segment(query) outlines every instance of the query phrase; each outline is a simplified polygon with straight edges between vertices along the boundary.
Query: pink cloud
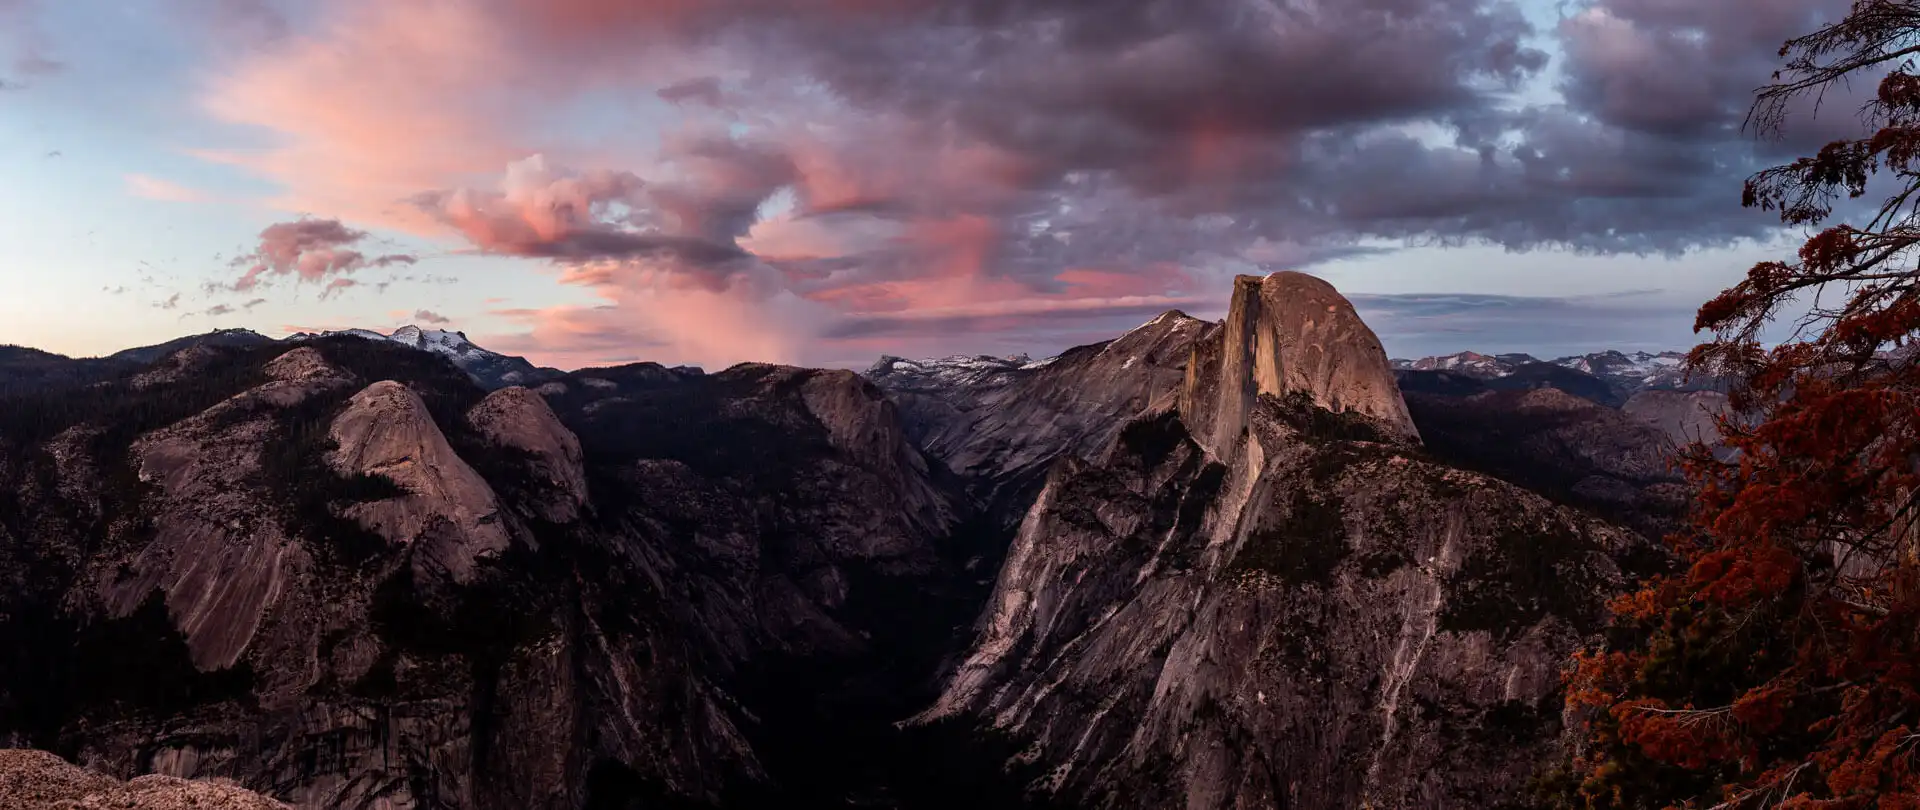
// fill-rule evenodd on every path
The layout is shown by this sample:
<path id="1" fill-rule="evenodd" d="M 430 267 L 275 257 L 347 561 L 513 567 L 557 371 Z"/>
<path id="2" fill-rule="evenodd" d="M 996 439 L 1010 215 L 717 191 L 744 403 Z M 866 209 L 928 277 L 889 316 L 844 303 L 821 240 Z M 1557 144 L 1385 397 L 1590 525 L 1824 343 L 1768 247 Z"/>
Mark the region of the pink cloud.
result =
<path id="1" fill-rule="evenodd" d="M 127 192 L 134 196 L 160 201 L 190 203 L 206 202 L 215 199 L 204 191 L 180 185 L 173 182 L 143 174 L 133 173 L 124 176 Z"/>
<path id="2" fill-rule="evenodd" d="M 460 0 L 408 3 L 343 0 L 320 13 L 316 27 L 279 37 L 274 46 L 240 54 L 208 83 L 203 103 L 221 121 L 259 128 L 269 137 L 263 149 L 201 149 L 202 157 L 242 167 L 284 186 L 275 204 L 334 218 L 270 227 L 233 289 L 246 290 L 275 276 L 320 285 L 329 297 L 352 285 L 346 275 L 405 256 L 370 258 L 360 248 L 364 228 L 400 230 L 487 253 L 556 263 L 562 283 L 591 289 L 600 306 L 545 308 L 514 315 L 529 331 L 502 344 L 551 362 L 605 356 L 616 341 L 650 348 L 664 358 L 713 366 L 750 359 L 804 362 L 846 349 L 837 324 L 906 322 L 886 319 L 912 310 L 943 314 L 928 317 L 1046 317 L 1087 299 L 1080 312 L 1176 297 L 1183 281 L 1154 269 L 1138 281 L 1124 278 L 1128 261 L 1116 259 L 1108 269 L 1058 272 L 1035 248 L 1023 217 L 1047 202 L 1033 191 L 1048 178 L 1035 159 L 917 114 L 874 110 L 799 87 L 807 77 L 766 75 L 751 53 L 727 52 L 715 31 L 732 20 L 826 30 L 932 7 L 931 0 L 666 0 L 662 2 Z M 575 103 L 584 98 L 672 112 L 671 126 L 637 115 L 633 129 L 597 145 L 557 137 Z M 1234 165 L 1225 140 L 1170 158 L 1225 173 Z M 1099 221 L 1106 211 L 1062 211 L 1049 218 Z M 626 142 L 658 143 L 645 154 Z M 1062 253 L 1065 241 L 1038 248 Z"/>
<path id="3" fill-rule="evenodd" d="M 296 281 L 313 283 L 328 282 L 322 296 L 354 285 L 353 281 L 338 277 L 366 268 L 416 263 L 416 257 L 404 254 L 391 254 L 370 258 L 352 248 L 368 237 L 368 233 L 347 227 L 337 220 L 308 218 L 271 225 L 261 231 L 256 249 L 231 261 L 232 266 L 245 268 L 244 274 L 230 286 L 234 292 L 252 291 L 265 279 L 275 276 L 292 276 Z"/>
<path id="4" fill-rule="evenodd" d="M 490 313 L 519 323 L 529 330 L 521 335 L 488 336 L 487 346 L 525 354 L 534 361 L 564 367 L 607 363 L 625 347 L 645 348 L 647 358 L 661 362 L 725 366 L 748 361 L 799 363 L 832 322 L 833 311 L 785 290 L 777 273 L 763 264 L 730 276 L 717 286 L 690 279 L 687 275 L 640 261 L 608 261 L 568 269 L 563 282 L 591 287 L 606 303 L 598 306 L 502 309 Z"/>
<path id="5" fill-rule="evenodd" d="M 1120 270 L 1076 267 L 1059 272 L 1053 278 L 1064 285 L 1069 296 L 1092 298 L 1116 298 L 1160 295 L 1170 290 L 1191 290 L 1197 282 L 1186 269 L 1170 262 L 1136 269 Z"/>
<path id="6" fill-rule="evenodd" d="M 525 89 L 509 75 L 526 67 L 516 57 L 508 34 L 479 2 L 378 3 L 350 0 L 329 6 L 317 30 L 288 36 L 274 48 L 245 53 L 212 78 L 202 102 L 215 119 L 262 129 L 274 137 L 265 149 L 203 149 L 195 152 L 203 158 L 244 167 L 286 186 L 277 204 L 287 210 L 318 211 L 359 222 L 429 233 L 439 230 L 432 220 L 401 201 L 421 191 L 444 186 L 448 179 L 506 163 L 518 150 L 498 135 L 496 123 L 519 111 Z"/>
<path id="7" fill-rule="evenodd" d="M 1112 298 L 1089 298 L 1043 297 L 991 302 L 970 303 L 939 307 L 921 307 L 885 314 L 885 321 L 924 321 L 1005 316 L 1032 316 L 1076 312 L 1101 312 L 1113 310 L 1139 311 L 1172 309 L 1200 304 L 1209 305 L 1218 303 L 1215 297 L 1166 296 L 1161 295 L 1137 295 Z"/>
<path id="8" fill-rule="evenodd" d="M 448 224 L 483 252 L 546 258 L 583 256 L 615 248 L 626 231 L 607 217 L 615 204 L 639 205 L 643 182 L 631 172 L 598 171 L 581 174 L 550 167 L 542 154 L 509 163 L 498 191 L 484 191 L 464 188 L 416 195 L 413 201 L 421 210 Z"/>

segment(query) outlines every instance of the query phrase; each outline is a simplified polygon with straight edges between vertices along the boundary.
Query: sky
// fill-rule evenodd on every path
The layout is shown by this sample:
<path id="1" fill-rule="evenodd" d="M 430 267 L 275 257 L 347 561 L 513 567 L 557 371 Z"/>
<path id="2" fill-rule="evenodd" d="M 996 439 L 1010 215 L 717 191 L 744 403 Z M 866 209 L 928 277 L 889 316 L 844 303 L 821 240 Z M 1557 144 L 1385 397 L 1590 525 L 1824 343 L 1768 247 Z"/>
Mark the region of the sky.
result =
<path id="1" fill-rule="evenodd" d="M 1471 350 L 1556 356 L 1605 349 L 1687 349 L 1695 307 L 1761 260 L 1788 256 L 1798 235 L 1739 203 L 1743 178 L 1858 130 L 1846 94 L 1794 114 L 1774 138 L 1741 131 L 1753 89 L 1769 80 L 1780 43 L 1844 12 L 1848 0 L 145 0 L 0 0 L 0 340 L 83 357 L 224 327 L 269 333 L 415 324 L 461 330 L 481 345 L 567 369 L 647 360 L 721 367 L 745 360 L 862 368 L 880 355 L 1042 354 L 1111 337 L 1169 308 L 1219 318 L 1235 275 L 1293 269 L 1324 276 L 1348 294 L 1395 357 Z"/>

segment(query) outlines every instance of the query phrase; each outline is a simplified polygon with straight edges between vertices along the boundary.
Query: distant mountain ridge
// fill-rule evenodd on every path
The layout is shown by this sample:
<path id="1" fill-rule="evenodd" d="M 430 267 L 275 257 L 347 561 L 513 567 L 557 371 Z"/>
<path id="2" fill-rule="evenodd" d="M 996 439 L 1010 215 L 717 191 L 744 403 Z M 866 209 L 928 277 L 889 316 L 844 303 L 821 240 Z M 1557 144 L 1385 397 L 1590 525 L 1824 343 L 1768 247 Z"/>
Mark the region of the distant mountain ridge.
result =
<path id="1" fill-rule="evenodd" d="M 1484 354 L 1473 352 L 1388 362 L 1396 386 L 1429 448 L 1459 466 L 1505 478 L 1561 502 L 1605 513 L 1617 522 L 1659 535 L 1672 515 L 1675 478 L 1666 460 L 1674 447 L 1697 438 L 1718 438 L 1703 427 L 1726 406 L 1719 380 L 1686 379 L 1683 354 L 1606 351 L 1545 361 L 1526 353 Z M 1111 442 L 1115 428 L 1155 403 L 1164 408 L 1186 373 L 1186 355 L 1197 342 L 1212 342 L 1225 323 L 1195 319 L 1177 311 L 1164 314 L 1113 341 L 1068 350 L 1055 357 L 964 355 L 925 359 L 884 356 L 864 373 L 900 405 L 911 439 L 971 480 L 987 511 L 1006 525 L 1018 522 L 1037 490 L 1051 461 L 1065 451 L 1092 458 Z"/>
<path id="2" fill-rule="evenodd" d="M 566 376 L 561 370 L 537 366 L 521 357 L 493 352 L 470 341 L 463 332 L 423 328 L 409 324 L 388 334 L 368 329 L 350 329 L 316 333 L 300 332 L 279 341 L 245 328 L 224 329 L 177 338 L 163 343 L 126 349 L 103 357 L 76 358 L 26 347 L 0 346 L 0 395 L 13 390 L 47 389 L 94 384 L 140 370 L 178 352 L 195 347 L 246 348 L 281 342 L 300 343 L 325 337 L 348 336 L 397 345 L 445 357 L 482 387 L 492 390 L 513 386 L 535 386 Z"/>
<path id="3" fill-rule="evenodd" d="M 273 339 L 248 329 L 235 328 L 217 330 L 206 333 L 186 336 L 159 344 L 122 350 L 101 359 L 109 361 L 145 365 L 150 364 L 180 350 L 200 345 L 240 348 L 271 343 Z"/>
<path id="4" fill-rule="evenodd" d="M 1516 374 L 1543 376 L 1546 372 L 1531 366 L 1551 366 L 1592 376 L 1620 388 L 1623 397 L 1644 389 L 1692 390 L 1718 388 L 1718 379 L 1690 379 L 1685 366 L 1686 352 L 1674 351 L 1657 352 L 1606 350 L 1545 360 L 1526 353 L 1483 354 L 1471 351 L 1413 359 L 1395 358 L 1390 360 L 1393 370 L 1445 372 L 1483 380 L 1505 379 Z M 885 354 L 865 372 L 868 377 L 890 377 L 896 387 L 938 387 L 991 385 L 995 379 L 1016 371 L 1038 369 L 1054 361 L 1058 356 L 1036 359 L 1027 353 L 1005 356 L 961 354 L 934 358 L 909 358 Z"/>
<path id="5" fill-rule="evenodd" d="M 291 342 L 305 341 L 321 337 L 347 336 L 392 343 L 446 357 L 485 388 L 495 389 L 518 385 L 534 386 L 565 376 L 565 372 L 556 369 L 539 367 L 522 357 L 501 354 L 487 350 L 470 341 L 464 332 L 423 328 L 409 324 L 388 334 L 366 329 L 354 329 L 313 333 L 297 333 L 285 339 Z"/>
<path id="6" fill-rule="evenodd" d="M 1002 357 L 983 355 L 954 355 L 941 358 L 911 359 L 885 354 L 864 373 L 869 377 L 890 377 L 906 388 L 961 385 L 971 386 L 990 385 L 997 379 L 1016 371 L 1041 367 L 1051 362 L 1053 358 L 1035 362 L 1027 353 Z"/>
<path id="7" fill-rule="evenodd" d="M 1441 371 L 1487 380 L 1503 379 L 1528 370 L 1532 366 L 1549 365 L 1591 375 L 1616 388 L 1623 398 L 1643 390 L 1711 390 L 1723 387 L 1717 378 L 1691 375 L 1686 367 L 1686 353 L 1677 351 L 1651 353 L 1640 351 L 1629 353 L 1616 350 L 1603 351 L 1544 360 L 1522 352 L 1490 355 L 1469 351 L 1417 359 L 1393 359 L 1394 369 L 1404 371 Z M 1537 375 L 1540 369 L 1530 369 Z"/>
<path id="8" fill-rule="evenodd" d="M 1218 325 L 1172 310 L 1113 339 L 1068 350 L 1057 356 L 1036 361 L 1028 357 L 959 356 L 917 361 L 885 356 L 863 375 L 897 402 L 909 439 L 973 482 L 970 487 L 993 519 L 1009 527 L 1024 514 L 1052 462 L 1064 452 L 1090 456 L 1108 444 L 1126 422 L 1153 404 L 1169 402 L 1178 392 L 1193 342 Z"/>

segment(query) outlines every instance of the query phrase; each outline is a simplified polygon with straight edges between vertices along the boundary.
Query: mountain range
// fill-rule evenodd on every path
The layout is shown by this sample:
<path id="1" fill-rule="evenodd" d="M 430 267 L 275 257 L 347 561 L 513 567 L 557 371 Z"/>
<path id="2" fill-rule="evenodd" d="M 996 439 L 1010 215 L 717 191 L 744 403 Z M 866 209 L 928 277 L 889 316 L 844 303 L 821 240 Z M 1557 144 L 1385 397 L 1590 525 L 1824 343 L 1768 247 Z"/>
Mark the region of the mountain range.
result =
<path id="1" fill-rule="evenodd" d="M 0 348 L 0 747 L 51 752 L 0 754 L 0 791 L 50 780 L 98 792 L 229 779 L 269 801 L 304 808 L 1187 808 L 1519 807 L 1532 776 L 1572 756 L 1558 674 L 1565 655 L 1600 632 L 1608 598 L 1670 563 L 1655 538 L 1674 524 L 1687 493 L 1669 464 L 1677 443 L 1710 435 L 1721 394 L 1666 386 L 1653 358 L 1540 363 L 1516 356 L 1392 361 L 1346 299 L 1320 279 L 1284 273 L 1240 277 L 1221 322 L 1169 311 L 1122 335 L 1046 358 L 883 359 L 864 373 L 746 363 L 714 373 L 649 363 L 561 372 L 483 350 L 455 331 L 301 334 L 283 341 L 231 330 L 91 360 Z"/>
<path id="2" fill-rule="evenodd" d="M 0 346 L 0 392 L 15 388 L 93 383 L 146 366 L 177 352 L 197 346 L 242 348 L 278 343 L 299 343 L 327 337 L 349 337 L 386 343 L 442 356 L 488 390 L 515 385 L 535 385 L 564 376 L 564 371 L 536 366 L 524 358 L 488 351 L 471 342 L 463 332 L 427 329 L 409 324 L 389 334 L 363 329 L 293 334 L 279 341 L 246 329 L 226 329 L 180 338 L 160 344 L 123 350 L 104 357 L 77 359 L 25 347 Z"/>
<path id="3" fill-rule="evenodd" d="M 1414 360 L 1395 359 L 1393 363 L 1396 369 L 1406 371 L 1445 372 L 1486 381 L 1495 386 L 1538 387 L 1540 383 L 1557 379 L 1572 379 L 1566 371 L 1589 376 L 1606 384 L 1619 401 L 1643 390 L 1724 390 L 1725 381 L 1715 376 L 1689 370 L 1683 352 L 1630 353 L 1609 350 L 1545 361 L 1526 354 L 1485 355 L 1469 351 Z"/>
<path id="4" fill-rule="evenodd" d="M 1391 359 L 1396 371 L 1443 372 L 1486 382 L 1493 388 L 1558 387 L 1595 400 L 1608 399 L 1618 404 L 1641 390 L 1720 390 L 1725 384 L 1717 378 L 1688 372 L 1684 352 L 1631 353 L 1609 350 L 1545 361 L 1520 353 L 1486 355 L 1468 351 L 1413 360 Z M 120 351 L 100 358 L 72 358 L 25 347 L 0 345 L 0 386 L 56 385 L 75 380 L 92 381 L 117 371 L 142 366 L 194 345 L 251 346 L 275 341 L 248 329 L 225 329 Z M 488 351 L 469 340 L 464 332 L 423 328 L 410 324 L 387 334 L 365 328 L 289 335 L 282 341 L 297 342 L 323 337 L 348 336 L 391 343 L 444 356 L 489 390 L 516 385 L 533 386 L 565 376 L 561 370 L 536 366 L 525 358 Z M 884 355 L 864 373 L 871 378 L 889 380 L 894 389 L 994 389 L 996 379 L 1008 373 L 1044 367 L 1067 354 L 1035 360 L 1028 354 L 1004 357 L 963 355 L 918 359 Z M 1161 317 L 1191 318 L 1176 310 Z M 1607 386 L 1605 393 L 1587 377 Z"/>

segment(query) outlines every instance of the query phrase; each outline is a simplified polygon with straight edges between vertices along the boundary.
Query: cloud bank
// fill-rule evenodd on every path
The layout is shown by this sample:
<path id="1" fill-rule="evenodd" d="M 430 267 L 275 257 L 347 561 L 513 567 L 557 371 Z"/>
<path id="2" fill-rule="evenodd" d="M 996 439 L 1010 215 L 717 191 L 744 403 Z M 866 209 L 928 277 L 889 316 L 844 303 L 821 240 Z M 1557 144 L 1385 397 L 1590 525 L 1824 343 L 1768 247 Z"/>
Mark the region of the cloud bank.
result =
<path id="1" fill-rule="evenodd" d="M 1851 130 L 1844 98 L 1821 117 L 1798 116 L 1778 141 L 1756 141 L 1739 128 L 1753 88 L 1767 81 L 1779 43 L 1845 11 L 1846 0 L 1593 0 L 1568 4 L 1550 26 L 1513 0 L 736 0 L 637 3 L 614 0 L 343 0 L 294 25 L 252 3 L 210 4 L 207 25 L 272 35 L 275 47 L 239 51 L 207 87 L 204 108 L 217 118 L 270 132 L 269 148 L 200 150 L 282 184 L 285 207 L 324 216 L 268 227 L 233 287 L 243 291 L 277 276 L 329 285 L 404 254 L 369 259 L 355 248 L 370 227 L 408 232 L 474 252 L 553 264 L 559 282 L 589 291 L 597 304 L 500 312 L 526 328 L 500 345 L 551 359 L 854 362 L 859 356 L 953 345 L 956 331 L 980 336 L 970 350 L 1052 345 L 1107 333 L 1155 310 L 1221 297 L 1232 274 L 1304 266 L 1397 245 L 1479 243 L 1648 257 L 1768 237 L 1775 221 L 1739 206 L 1740 181 L 1752 170 Z"/>

